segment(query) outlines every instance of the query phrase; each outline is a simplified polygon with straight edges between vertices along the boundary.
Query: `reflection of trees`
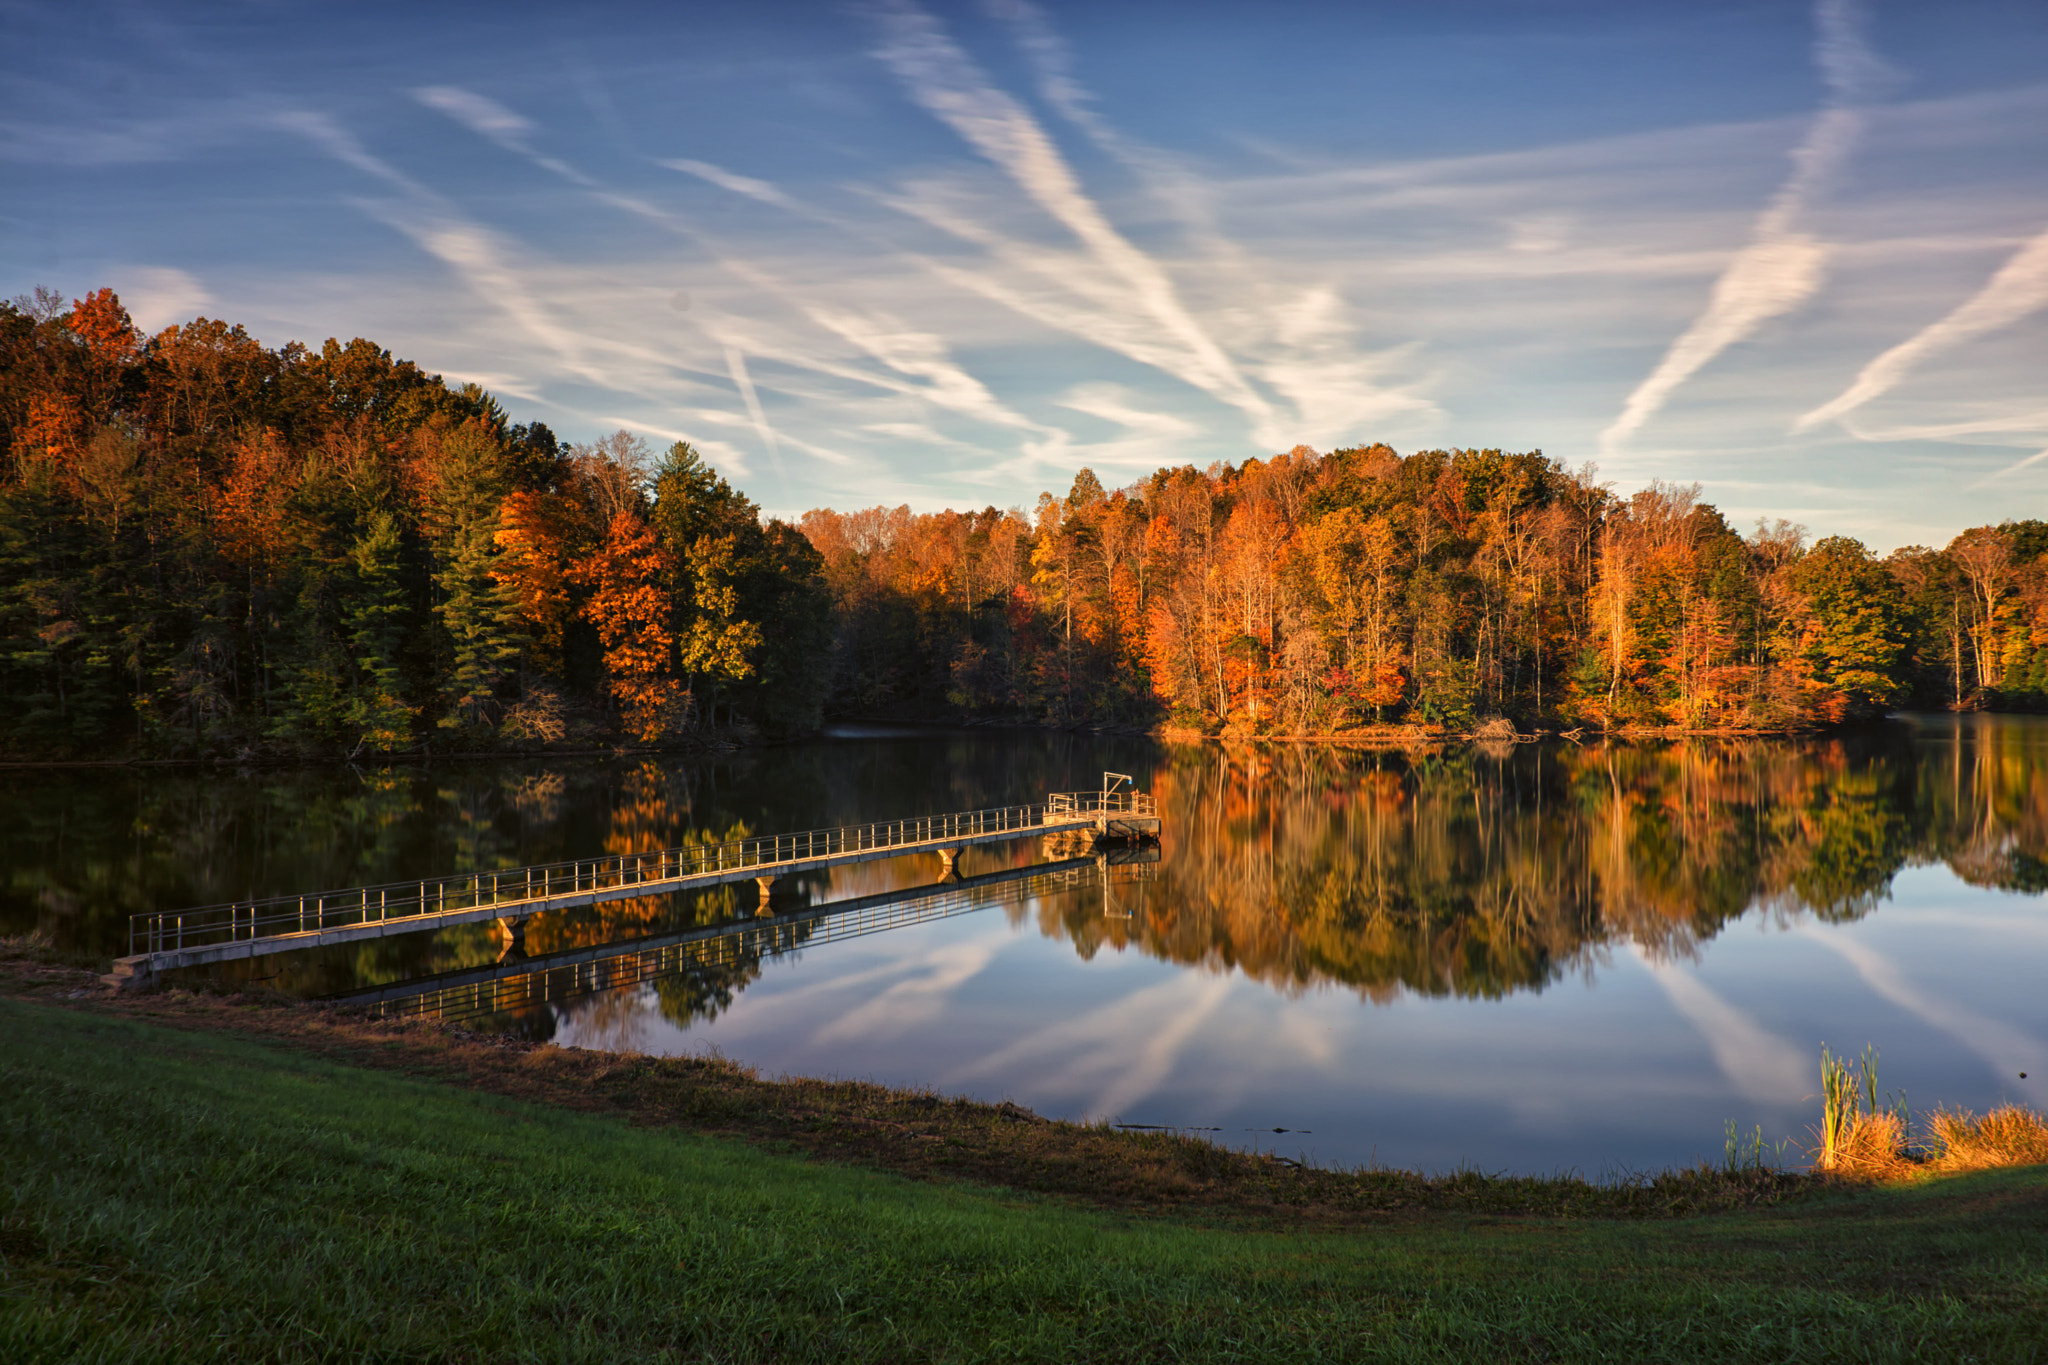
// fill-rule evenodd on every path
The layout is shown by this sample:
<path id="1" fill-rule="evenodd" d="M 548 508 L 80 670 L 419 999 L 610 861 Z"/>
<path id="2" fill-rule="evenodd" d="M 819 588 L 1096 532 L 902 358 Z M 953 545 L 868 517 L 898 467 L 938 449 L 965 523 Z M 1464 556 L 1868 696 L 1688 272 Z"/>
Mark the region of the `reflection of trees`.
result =
<path id="1" fill-rule="evenodd" d="M 2048 891 L 2048 733 L 2037 719 L 1984 714 L 1956 722 L 1945 718 L 1928 722 L 1921 730 L 1915 797 L 1930 810 L 1929 827 L 1916 851 L 1924 861 L 1944 860 L 1959 877 L 1970 884 L 2024 892 Z"/>
<path id="2" fill-rule="evenodd" d="M 2048 889 L 2048 721 L 2020 716 L 1935 717 L 1827 740 L 1518 746 L 1415 755 L 1318 748 L 1153 750 L 1058 735 L 953 734 L 778 749 L 678 762 L 561 759 L 250 772 L 51 770 L 0 789 L 0 919 L 11 933 L 38 926 L 65 946 L 124 951 L 127 915 L 136 911 L 721 840 L 741 834 L 1001 804 L 1093 782 L 1102 765 L 1140 773 L 1166 809 L 1168 854 L 1127 919 L 1103 917 L 1098 896 L 1057 894 L 1037 900 L 1042 923 L 1086 951 L 1129 944 L 1176 962 L 1236 968 L 1289 990 L 1336 982 L 1381 999 L 1399 990 L 1484 997 L 1537 987 L 1590 968 L 1611 943 L 1681 956 L 1752 907 L 1838 918 L 1869 913 L 1901 867 L 1943 863 L 1971 885 L 2036 892 Z M 247 969 L 292 992 L 323 993 L 494 961 L 500 945 L 485 924 L 268 960 Z M 531 953 L 638 936 L 751 912 L 756 890 L 750 881 L 699 897 L 616 903 L 534 920 L 526 938 Z M 759 957 L 694 966 L 659 996 L 677 1022 L 724 1010 L 759 972 Z"/>
<path id="3" fill-rule="evenodd" d="M 757 952 L 737 956 L 728 961 L 694 961 L 680 971 L 662 977 L 655 986 L 660 1014 L 680 1027 L 712 1020 L 731 1007 L 738 993 L 760 976 L 762 956 Z"/>
<path id="4" fill-rule="evenodd" d="M 659 1013 L 681 1028 L 711 1020 L 730 1008 L 741 991 L 759 978 L 765 959 L 800 948 L 810 938 L 812 926 L 802 923 L 739 927 L 731 934 L 607 959 L 576 975 L 576 997 L 561 1007 L 565 1014 L 573 1015 L 587 1036 L 614 1040 L 620 1047 L 631 1046 L 631 1034 L 639 1025 L 639 1010 L 630 988 L 650 984 Z"/>
<path id="5" fill-rule="evenodd" d="M 1129 769 L 1149 744 L 1054 735 L 1025 743 L 1010 735 L 937 733 L 866 743 L 822 743 L 651 763 L 605 759 L 468 760 L 355 768 L 333 765 L 226 772 L 194 769 L 51 769 L 0 786 L 0 933 L 40 929 L 64 947 L 111 953 L 125 951 L 128 916 L 140 912 L 590 857 L 599 850 L 630 852 L 722 838 L 736 830 L 796 830 L 1017 802 L 1092 782 L 1100 765 Z M 441 940 L 424 957 L 418 944 L 387 939 L 368 957 L 335 967 L 332 990 L 356 983 L 487 959 L 494 951 L 486 932 L 472 940 Z M 754 890 L 747 884 L 728 894 L 746 905 Z"/>
<path id="6" fill-rule="evenodd" d="M 602 846 L 606 854 L 628 855 L 678 847 L 698 848 L 750 837 L 755 831 L 746 820 L 734 820 L 721 827 L 698 827 L 692 771 L 643 760 L 615 773 L 609 808 L 609 823 Z M 726 886 L 688 896 L 667 895 L 612 901 L 537 918 L 527 932 L 528 951 L 538 953 L 609 942 L 670 928 L 731 918 L 742 908 L 741 892 L 738 886 Z M 753 884 L 745 883 L 745 892 L 754 893 Z"/>
<path id="7" fill-rule="evenodd" d="M 1902 866 L 1945 860 L 1969 881 L 2021 890 L 2042 886 L 2048 853 L 2048 727 L 1999 717 L 1965 729 L 1965 744 L 1899 727 L 1827 740 L 1524 746 L 1492 755 L 1473 750 L 1428 754 L 1311 749 L 1181 749 L 1154 774 L 1169 842 L 1157 889 L 1134 920 L 1104 920 L 1083 903 L 1050 903 L 1041 911 L 1045 929 L 1072 938 L 1081 952 L 1127 943 L 1171 961 L 1232 968 L 1290 990 L 1337 982 L 1378 1000 L 1404 989 L 1424 994 L 1495 997 L 1588 969 L 1608 945 L 1630 942 L 1658 956 L 1686 955 L 1752 906 L 1833 919 L 1857 918 L 1881 903 Z"/>

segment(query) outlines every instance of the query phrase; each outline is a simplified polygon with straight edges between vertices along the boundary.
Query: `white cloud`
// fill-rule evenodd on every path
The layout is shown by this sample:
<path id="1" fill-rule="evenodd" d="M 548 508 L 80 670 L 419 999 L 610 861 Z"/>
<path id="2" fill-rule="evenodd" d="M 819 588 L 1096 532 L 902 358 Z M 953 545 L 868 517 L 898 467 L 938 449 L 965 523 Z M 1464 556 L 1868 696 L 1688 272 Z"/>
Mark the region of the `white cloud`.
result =
<path id="1" fill-rule="evenodd" d="M 525 139 L 536 127 L 531 121 L 489 98 L 461 88 L 449 86 L 431 86 L 414 90 L 413 95 L 420 103 L 448 115 L 480 135 L 510 149 L 525 151 Z"/>
<path id="2" fill-rule="evenodd" d="M 735 173 L 706 162 L 688 159 L 667 159 L 657 164 L 692 175 L 733 193 L 793 212 L 803 212 L 803 207 L 769 182 Z"/>
<path id="3" fill-rule="evenodd" d="M 185 270 L 158 266 L 114 271 L 117 292 L 137 327 L 147 335 L 173 324 L 191 320 L 213 301 L 213 295 L 197 277 Z"/>
<path id="4" fill-rule="evenodd" d="M 1253 390 L 1230 358 L 1185 306 L 1167 272 L 1118 232 L 1083 188 L 1048 135 L 1013 98 L 992 86 L 928 15 L 900 0 L 878 10 L 888 36 L 877 55 L 895 71 L 913 97 L 1013 180 L 1037 205 L 1081 241 L 1104 283 L 1114 281 L 1127 326 L 1146 321 L 1156 334 L 1144 349 L 1152 363 L 1240 410 L 1262 427 L 1271 427 L 1272 406 Z"/>
<path id="5" fill-rule="evenodd" d="M 20 237 L 15 290 L 40 282 L 34 261 L 147 261 L 221 296 L 202 302 L 267 336 L 366 334 L 444 374 L 480 377 L 571 438 L 608 413 L 647 431 L 716 438 L 774 480 L 766 449 L 816 502 L 1027 502 L 1040 486 L 1063 487 L 1078 462 L 1122 471 L 1348 443 L 1537 445 L 1576 462 L 1615 416 L 1616 357 L 1664 351 L 1662 374 L 1702 401 L 1667 405 L 1606 467 L 1619 480 L 1707 475 L 1730 517 L 1795 511 L 1830 531 L 1937 541 L 1944 518 L 1966 525 L 1967 479 L 2034 481 L 2047 435 L 2025 353 L 2035 336 L 1998 320 L 2024 302 L 2024 257 L 1970 308 L 1952 282 L 1971 254 L 2009 256 L 2036 238 L 2048 196 L 2009 168 L 2041 152 L 2048 85 L 1889 105 L 1870 102 L 1883 79 L 1841 5 L 1824 7 L 1815 59 L 1830 81 L 1826 106 L 1808 117 L 1685 126 L 1477 154 L 1404 159 L 1301 153 L 1246 162 L 1230 144 L 1149 146 L 1114 125 L 1122 88 L 1085 89 L 1080 72 L 1115 74 L 1115 52 L 1072 51 L 1036 6 L 997 4 L 1026 86 L 1008 92 L 927 14 L 901 5 L 882 16 L 879 66 L 840 53 L 828 74 L 844 96 L 814 133 L 849 156 L 828 162 L 695 119 L 605 121 L 534 83 L 463 87 L 443 62 L 409 61 L 378 88 L 414 93 L 357 120 L 362 83 L 295 92 L 328 112 L 283 111 L 279 99 L 191 94 L 186 104 L 96 105 L 74 121 L 111 156 L 181 156 L 234 193 L 222 158 L 195 154 L 235 141 L 236 185 L 272 176 L 290 204 L 274 238 L 317 266 L 219 259 L 221 233 L 192 253 L 121 244 L 119 215 Z M 1786 430 L 1881 347 L 1949 313 L 1948 324 L 1909 344 L 1881 425 L 1841 412 L 1842 433 L 1788 439 Z M 519 157 L 478 188 L 416 151 L 410 135 L 444 116 Z M 333 161 L 329 193 L 397 230 L 393 238 L 324 224 L 318 179 L 279 129 Z M 102 266 L 149 322 L 203 305 Z M 904 95 L 948 140 L 902 136 Z M 1954 349 L 1958 331 L 2003 327 L 2000 344 Z M 1648 363 L 1619 381 L 1660 404 Z M 1749 349 L 1778 319 L 1799 345 Z M 1824 184 L 1855 144 L 1858 175 Z M 521 91 L 516 110 L 478 91 Z M 1789 177 L 1770 164 L 1801 148 Z"/>
<path id="6" fill-rule="evenodd" d="M 2006 480 L 2015 475 L 2048 459 L 2048 447 L 2040 451 L 1979 479 L 1966 486 L 1969 491 L 1974 491 Z"/>
<path id="7" fill-rule="evenodd" d="M 770 425 L 746 366 L 743 353 L 736 346 L 726 345 L 725 357 L 735 386 L 741 396 L 758 435 L 764 444 L 779 481 L 786 484 L 786 472 L 783 467 L 776 434 Z"/>
<path id="8" fill-rule="evenodd" d="M 817 307 L 808 310 L 810 316 L 823 327 L 849 341 L 897 373 L 922 382 L 910 390 L 936 406 L 993 424 L 1037 432 L 1045 429 L 1000 403 L 988 388 L 955 361 L 944 338 L 886 317 L 863 317 L 849 312 Z"/>
<path id="9" fill-rule="evenodd" d="M 1055 401 L 1060 405 L 1147 435 L 1166 438 L 1195 436 L 1201 430 L 1197 424 L 1181 416 L 1136 406 L 1128 389 L 1121 385 L 1102 382 L 1075 385 Z"/>

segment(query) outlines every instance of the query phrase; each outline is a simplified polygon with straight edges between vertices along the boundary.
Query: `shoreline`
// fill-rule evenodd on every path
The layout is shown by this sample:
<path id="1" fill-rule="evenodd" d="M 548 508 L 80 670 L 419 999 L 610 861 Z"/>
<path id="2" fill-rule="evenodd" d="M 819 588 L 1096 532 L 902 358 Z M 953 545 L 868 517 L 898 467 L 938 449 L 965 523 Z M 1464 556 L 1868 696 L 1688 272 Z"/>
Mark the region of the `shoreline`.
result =
<path id="1" fill-rule="evenodd" d="M 581 758 L 712 757 L 777 748 L 818 739 L 833 725 L 889 725 L 940 730 L 993 729 L 1148 739 L 1167 744 L 1284 745 L 1326 745 L 1355 748 L 1402 749 L 1563 742 L 1711 739 L 1807 740 L 1905 722 L 1909 716 L 1959 714 L 1950 712 L 1896 712 L 1870 719 L 1796 728 L 1639 726 L 1485 732 L 1484 726 L 1463 732 L 1393 724 L 1314 733 L 1212 733 L 1162 722 L 1148 726 L 1128 723 L 1059 723 L 1012 718 L 960 717 L 840 716 L 809 735 L 768 739 L 757 736 L 735 736 L 682 745 L 626 745 L 571 748 L 493 749 L 423 753 L 412 751 L 350 756 L 269 755 L 242 757 L 24 759 L 0 758 L 0 770 L 115 769 L 271 769 L 430 764 L 439 761 L 515 761 Z M 1966 714 L 2030 717 L 2040 712 L 1980 710 Z"/>
<path id="2" fill-rule="evenodd" d="M 1323 1167 L 1276 1154 L 1226 1147 L 1193 1133 L 1047 1119 L 1020 1106 L 855 1080 L 764 1076 L 717 1056 L 657 1057 L 531 1042 L 423 1020 L 383 1022 L 354 1011 L 263 993 L 212 994 L 175 990 L 122 995 L 102 986 L 92 972 L 15 942 L 0 944 L 0 997 L 183 1029 L 228 1032 L 346 1064 L 432 1076 L 463 1088 L 806 1153 L 817 1159 L 925 1179 L 962 1180 L 1128 1212 L 1199 1212 L 1295 1226 L 1333 1228 L 1436 1215 L 1656 1220 L 1777 1206 L 1851 1186 L 1816 1173 L 1706 1163 L 1600 1181 L 1572 1172 L 1541 1176 L 1459 1170 L 1438 1174 L 1374 1167 Z"/>

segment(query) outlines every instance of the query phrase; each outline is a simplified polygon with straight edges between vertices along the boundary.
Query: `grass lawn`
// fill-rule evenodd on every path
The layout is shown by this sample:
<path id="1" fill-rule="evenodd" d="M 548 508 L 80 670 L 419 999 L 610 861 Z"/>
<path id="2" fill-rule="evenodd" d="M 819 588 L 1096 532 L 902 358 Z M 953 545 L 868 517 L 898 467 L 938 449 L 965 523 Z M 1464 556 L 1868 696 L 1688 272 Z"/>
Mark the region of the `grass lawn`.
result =
<path id="1" fill-rule="evenodd" d="M 1828 1193 L 1752 1210 L 1688 1219 L 1554 1218 L 1429 1210 L 1386 1214 L 1339 1231 L 1225 1212 L 1148 1215 L 961 1183 L 910 1179 L 738 1140 L 489 1093 L 225 1032 L 0 998 L 0 1359 L 13 1364 L 104 1360 L 1230 1360 L 2048 1360 L 2048 1168 L 1993 1172 L 1906 1188 Z"/>

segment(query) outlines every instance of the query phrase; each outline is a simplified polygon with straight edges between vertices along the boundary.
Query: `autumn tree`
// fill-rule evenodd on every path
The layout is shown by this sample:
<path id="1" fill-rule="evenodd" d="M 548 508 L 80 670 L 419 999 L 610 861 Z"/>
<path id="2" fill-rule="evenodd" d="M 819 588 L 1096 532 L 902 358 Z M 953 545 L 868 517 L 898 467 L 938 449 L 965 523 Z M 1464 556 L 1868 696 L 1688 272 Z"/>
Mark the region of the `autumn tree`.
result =
<path id="1" fill-rule="evenodd" d="M 615 513 L 594 556 L 570 569 L 572 578 L 592 589 L 586 609 L 603 647 L 609 695 L 629 732 L 644 742 L 655 742 L 685 719 L 678 710 L 684 687 L 672 670 L 675 647 L 663 585 L 674 580 L 672 560 L 652 528 L 635 509 Z"/>

